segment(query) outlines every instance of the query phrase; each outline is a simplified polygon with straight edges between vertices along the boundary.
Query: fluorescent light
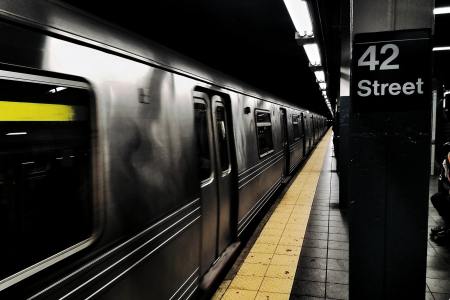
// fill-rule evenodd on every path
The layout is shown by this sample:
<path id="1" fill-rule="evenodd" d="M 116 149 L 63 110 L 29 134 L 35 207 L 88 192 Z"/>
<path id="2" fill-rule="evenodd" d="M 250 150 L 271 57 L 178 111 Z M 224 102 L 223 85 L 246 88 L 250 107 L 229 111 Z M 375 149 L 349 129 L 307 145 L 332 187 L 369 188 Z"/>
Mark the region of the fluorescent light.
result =
<path id="1" fill-rule="evenodd" d="M 440 47 L 435 47 L 431 50 L 436 51 L 446 51 L 450 50 L 450 46 L 442 46 Z"/>
<path id="2" fill-rule="evenodd" d="M 23 135 L 27 135 L 27 132 L 10 132 L 5 134 L 8 136 L 12 136 Z"/>
<path id="3" fill-rule="evenodd" d="M 318 82 L 324 82 L 325 80 L 325 75 L 324 71 L 314 71 L 315 76 Z"/>
<path id="4" fill-rule="evenodd" d="M 49 93 L 54 93 L 67 89 L 66 87 L 57 87 L 55 88 L 50 90 Z"/>
<path id="5" fill-rule="evenodd" d="M 319 85 L 321 89 L 322 90 L 326 90 L 327 85 L 326 84 L 325 82 L 321 82 L 323 83 L 319 83 Z"/>
<path id="6" fill-rule="evenodd" d="M 444 14 L 449 14 L 450 12 L 450 7 L 437 7 L 439 8 L 434 8 L 433 12 L 435 15 Z"/>
<path id="7" fill-rule="evenodd" d="M 313 36 L 313 29 L 311 17 L 309 12 L 308 5 L 306 1 L 298 0 L 284 0 L 285 5 L 288 11 L 295 28 L 298 33 L 302 36 Z"/>
<path id="8" fill-rule="evenodd" d="M 310 64 L 316 66 L 321 65 L 321 60 L 319 48 L 317 44 L 318 43 L 313 43 L 309 44 L 304 44 L 303 47 L 306 53 L 309 60 Z"/>
<path id="9" fill-rule="evenodd" d="M 326 91 L 322 91 L 322 95 L 325 97 L 327 97 L 327 92 Z"/>

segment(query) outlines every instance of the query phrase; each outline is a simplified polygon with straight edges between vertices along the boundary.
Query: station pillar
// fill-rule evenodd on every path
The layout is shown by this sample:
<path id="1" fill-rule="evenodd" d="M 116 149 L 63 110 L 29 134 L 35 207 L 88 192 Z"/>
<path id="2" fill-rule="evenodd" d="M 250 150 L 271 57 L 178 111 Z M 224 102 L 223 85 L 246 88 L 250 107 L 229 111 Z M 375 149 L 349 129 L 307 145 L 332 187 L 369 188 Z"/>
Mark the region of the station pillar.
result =
<path id="1" fill-rule="evenodd" d="M 354 0 L 350 3 L 351 59 L 349 133 L 348 199 L 350 210 L 349 227 L 350 239 L 349 264 L 350 268 L 349 295 L 351 300 L 364 299 L 425 299 L 426 277 L 428 196 L 431 131 L 431 33 L 433 21 L 433 0 Z"/>

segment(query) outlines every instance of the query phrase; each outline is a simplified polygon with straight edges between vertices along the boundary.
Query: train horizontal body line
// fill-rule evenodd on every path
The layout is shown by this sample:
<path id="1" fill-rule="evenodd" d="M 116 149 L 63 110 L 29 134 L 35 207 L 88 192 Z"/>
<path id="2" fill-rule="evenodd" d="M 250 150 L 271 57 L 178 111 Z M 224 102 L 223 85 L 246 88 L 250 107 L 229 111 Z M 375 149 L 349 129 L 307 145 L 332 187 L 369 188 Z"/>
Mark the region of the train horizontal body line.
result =
<path id="1" fill-rule="evenodd" d="M 0 3 L 0 138 L 2 146 L 0 154 L 0 217 L 2 236 L 0 279 L 0 299 L 78 299 L 82 298 L 121 299 L 186 299 L 195 297 L 217 277 L 217 268 L 229 260 L 243 234 L 282 183 L 304 159 L 325 132 L 327 125 L 324 117 L 285 103 L 237 82 L 169 50 L 54 1 L 11 0 Z"/>

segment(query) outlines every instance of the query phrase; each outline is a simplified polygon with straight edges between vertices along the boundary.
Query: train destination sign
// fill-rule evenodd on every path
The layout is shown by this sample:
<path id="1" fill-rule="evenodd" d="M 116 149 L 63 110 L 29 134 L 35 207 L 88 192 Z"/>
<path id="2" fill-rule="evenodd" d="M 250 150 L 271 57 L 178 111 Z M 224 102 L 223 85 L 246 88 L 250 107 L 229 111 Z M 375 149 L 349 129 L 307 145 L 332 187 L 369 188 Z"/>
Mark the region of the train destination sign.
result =
<path id="1" fill-rule="evenodd" d="M 428 105 L 431 86 L 430 73 L 430 59 L 431 55 L 430 42 L 430 34 L 428 30 L 407 30 L 397 31 L 359 34 L 355 35 L 352 59 L 352 104 L 353 112 L 402 111 L 418 110 Z"/>

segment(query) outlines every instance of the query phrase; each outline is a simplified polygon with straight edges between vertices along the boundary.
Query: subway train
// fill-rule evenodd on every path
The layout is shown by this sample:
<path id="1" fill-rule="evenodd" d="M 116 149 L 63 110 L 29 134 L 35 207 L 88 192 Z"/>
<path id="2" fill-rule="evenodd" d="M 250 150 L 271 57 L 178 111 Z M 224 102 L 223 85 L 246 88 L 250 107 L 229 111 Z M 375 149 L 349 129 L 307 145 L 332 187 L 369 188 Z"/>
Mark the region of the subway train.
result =
<path id="1" fill-rule="evenodd" d="M 0 159 L 0 217 L 2 241 L 0 249 L 0 299 L 185 299 L 198 297 L 212 286 L 234 255 L 262 209 L 270 204 L 274 194 L 308 155 L 327 129 L 326 118 L 267 95 L 161 46 L 56 1 L 3 0 L 0 4 L 0 139 L 2 145 Z"/>

